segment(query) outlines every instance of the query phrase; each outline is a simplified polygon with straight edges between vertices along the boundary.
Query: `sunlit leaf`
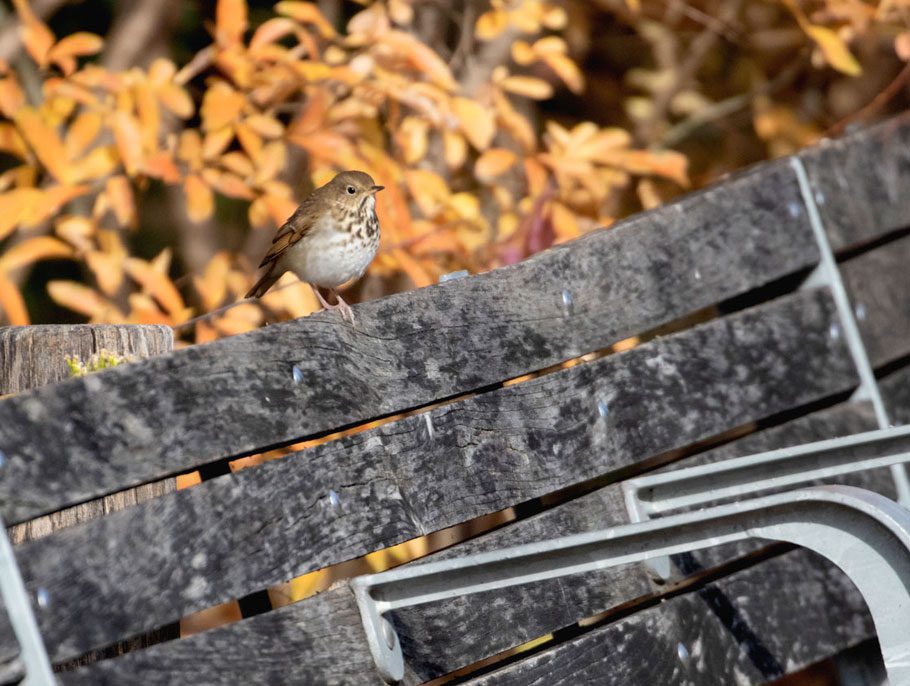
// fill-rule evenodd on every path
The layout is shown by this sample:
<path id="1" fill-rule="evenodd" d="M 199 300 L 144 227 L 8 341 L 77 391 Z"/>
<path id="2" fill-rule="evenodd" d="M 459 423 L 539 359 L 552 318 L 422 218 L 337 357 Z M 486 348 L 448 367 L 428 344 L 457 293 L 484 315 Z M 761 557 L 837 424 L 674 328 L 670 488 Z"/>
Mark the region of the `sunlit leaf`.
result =
<path id="1" fill-rule="evenodd" d="M 260 185 L 276 177 L 285 167 L 287 156 L 287 149 L 284 141 L 271 141 L 265 144 L 257 162 L 254 178 L 254 183 Z"/>
<path id="2" fill-rule="evenodd" d="M 195 276 L 193 280 L 195 288 L 203 301 L 204 308 L 210 311 L 222 304 L 227 292 L 227 279 L 230 263 L 229 254 L 225 251 L 220 251 L 213 256 L 206 267 L 204 273 L 201 277 Z"/>
<path id="3" fill-rule="evenodd" d="M 39 114 L 31 107 L 22 107 L 15 115 L 15 123 L 23 137 L 30 146 L 40 161 L 57 180 L 66 183 L 69 179 L 70 170 L 67 155 L 63 144 L 55 130 L 46 124 Z"/>
<path id="4" fill-rule="evenodd" d="M 509 92 L 517 95 L 534 99 L 541 100 L 550 98 L 553 94 L 553 89 L 551 85 L 545 81 L 534 77 L 522 76 L 508 76 L 497 83 L 500 87 Z"/>
<path id="5" fill-rule="evenodd" d="M 262 23 L 255 31 L 249 43 L 249 48 L 251 52 L 255 52 L 283 38 L 288 35 L 295 33 L 297 26 L 294 21 L 283 17 L 269 19 Z"/>
<path id="6" fill-rule="evenodd" d="M 77 116 L 68 129 L 64 142 L 66 153 L 71 160 L 77 157 L 95 140 L 101 130 L 102 122 L 101 116 L 92 111 L 82 111 Z"/>
<path id="7" fill-rule="evenodd" d="M 0 150 L 15 156 L 23 160 L 28 157 L 28 149 L 24 141 L 16 129 L 12 124 L 5 122 L 0 122 Z"/>
<path id="8" fill-rule="evenodd" d="M 243 152 L 233 151 L 223 154 L 220 160 L 221 165 L 225 168 L 234 172 L 242 177 L 247 177 L 252 175 L 254 170 L 253 164 L 250 160 Z"/>
<path id="9" fill-rule="evenodd" d="M 103 47 L 103 40 L 96 34 L 84 32 L 76 32 L 59 40 L 47 53 L 47 59 L 51 62 L 57 64 L 66 75 L 72 74 L 76 67 L 75 57 L 93 55 L 101 51 Z"/>
<path id="10" fill-rule="evenodd" d="M 156 88 L 156 93 L 161 102 L 170 112 L 183 119 L 187 119 L 191 117 L 195 111 L 195 107 L 191 98 L 185 89 L 173 83 L 166 83 Z"/>
<path id="11" fill-rule="evenodd" d="M 428 144 L 429 122 L 421 117 L 409 116 L 404 118 L 398 128 L 396 139 L 402 151 L 405 163 L 409 165 L 413 165 L 420 161 L 426 156 Z"/>
<path id="12" fill-rule="evenodd" d="M 413 35 L 402 31 L 389 31 L 382 36 L 381 45 L 394 51 L 397 57 L 405 59 L 410 66 L 426 75 L 437 85 L 447 90 L 454 90 L 456 86 L 455 81 L 448 66 L 436 52 Z"/>
<path id="13" fill-rule="evenodd" d="M 111 121 L 115 142 L 125 168 L 128 174 L 134 175 L 140 170 L 143 160 L 142 136 L 139 124 L 133 116 L 122 110 L 118 110 L 112 114 Z"/>
<path id="14" fill-rule="evenodd" d="M 902 61 L 910 62 L 910 31 L 903 31 L 894 39 L 894 48 L 897 55 Z"/>
<path id="15" fill-rule="evenodd" d="M 473 146 L 480 151 L 485 150 L 490 144 L 496 131 L 494 118 L 490 110 L 473 100 L 462 97 L 455 97 L 452 102 L 454 113 L 458 119 L 462 130 Z"/>
<path id="16" fill-rule="evenodd" d="M 247 125 L 264 138 L 280 138 L 284 133 L 284 126 L 279 120 L 270 116 L 257 114 L 247 117 L 244 121 Z"/>
<path id="17" fill-rule="evenodd" d="M 480 156 L 475 164 L 475 174 L 480 181 L 484 183 L 490 183 L 497 177 L 501 175 L 513 167 L 517 161 L 517 157 L 513 151 L 503 148 L 492 148 L 487 150 Z"/>
<path id="18" fill-rule="evenodd" d="M 150 263 L 138 258 L 128 258 L 125 263 L 125 269 L 128 275 L 160 303 L 163 308 L 176 319 L 185 315 L 185 305 L 178 291 L 167 275 L 154 268 Z"/>
<path id="19" fill-rule="evenodd" d="M 845 43 L 834 31 L 824 27 L 812 25 L 804 26 L 805 31 L 818 45 L 829 64 L 840 72 L 852 76 L 860 75 L 862 68 Z"/>
<path id="20" fill-rule="evenodd" d="M 315 3 L 307 2 L 281 1 L 275 5 L 275 11 L 296 20 L 300 22 L 315 25 L 324 38 L 330 38 L 335 36 L 336 32 L 330 23 L 324 17 Z"/>
<path id="21" fill-rule="evenodd" d="M 392 251 L 392 256 L 397 262 L 401 269 L 411 280 L 418 289 L 429 285 L 435 282 L 434 278 L 420 262 L 413 257 L 406 251 L 399 249 Z"/>
<path id="22" fill-rule="evenodd" d="M 89 154 L 78 160 L 74 160 L 72 167 L 73 171 L 71 181 L 87 181 L 99 179 L 113 172 L 119 164 L 119 158 L 116 146 L 100 146 L 91 150 Z"/>
<path id="23" fill-rule="evenodd" d="M 48 66 L 48 53 L 56 40 L 53 33 L 32 11 L 28 0 L 12 0 L 22 25 L 20 30 L 23 42 L 30 56 L 42 67 Z"/>
<path id="24" fill-rule="evenodd" d="M 247 5 L 245 0 L 218 0 L 216 7 L 216 20 L 215 27 L 219 41 L 228 46 L 240 43 L 248 25 L 247 12 Z"/>
<path id="25" fill-rule="evenodd" d="M 409 192 L 425 217 L 433 217 L 444 205 L 450 193 L 445 180 L 438 174 L 430 170 L 418 169 L 406 170 L 405 177 Z"/>
<path id="26" fill-rule="evenodd" d="M 13 118 L 15 114 L 26 102 L 25 95 L 13 73 L 3 78 L 0 78 L 0 110 L 6 117 Z"/>
<path id="27" fill-rule="evenodd" d="M 55 302 L 76 312 L 81 313 L 89 317 L 94 321 L 103 321 L 109 318 L 118 321 L 122 321 L 124 316 L 114 305 L 95 290 L 78 282 L 65 280 L 49 281 L 47 288 L 49 294 Z"/>
<path id="28" fill-rule="evenodd" d="M 565 55 L 558 52 L 548 52 L 543 55 L 544 62 L 555 72 L 571 91 L 577 94 L 583 92 L 585 85 L 584 77 L 575 62 Z"/>
<path id="29" fill-rule="evenodd" d="M 550 219 L 553 226 L 556 237 L 563 240 L 575 238 L 581 233 L 578 221 L 575 213 L 561 203 L 555 202 L 550 205 Z"/>
<path id="30" fill-rule="evenodd" d="M 245 99 L 242 93 L 236 91 L 223 81 L 216 81 L 205 93 L 200 111 L 203 123 L 203 127 L 206 131 L 210 131 L 222 129 L 238 118 L 245 104 Z"/>
<path id="31" fill-rule="evenodd" d="M 264 143 L 262 137 L 250 126 L 244 122 L 238 122 L 235 126 L 236 136 L 242 147 L 249 157 L 255 162 L 261 153 Z"/>
<path id="32" fill-rule="evenodd" d="M 136 219 L 136 208 L 132 188 L 129 181 L 125 176 L 117 175 L 109 178 L 106 183 L 105 190 L 109 200 L 110 206 L 120 226 L 132 226 Z"/>
<path id="33" fill-rule="evenodd" d="M 37 236 L 25 240 L 13 246 L 0 256 L 0 271 L 8 272 L 34 263 L 43 259 L 69 258 L 73 256 L 73 250 L 70 246 L 55 238 L 48 236 Z"/>
<path id="34" fill-rule="evenodd" d="M 194 174 L 189 174 L 184 181 L 184 189 L 187 200 L 187 212 L 190 219 L 195 222 L 201 222 L 210 218 L 214 208 L 214 197 L 211 188 L 198 176 Z"/>
<path id="35" fill-rule="evenodd" d="M 475 35 L 479 40 L 488 41 L 498 36 L 507 28 L 509 21 L 509 16 L 505 11 L 498 9 L 494 9 L 483 13 L 477 20 L 475 27 Z"/>
<path id="36" fill-rule="evenodd" d="M 230 126 L 226 126 L 220 129 L 210 131 L 206 134 L 202 144 L 201 153 L 202 157 L 207 160 L 212 160 L 218 157 L 228 148 L 234 137 L 234 131 Z"/>
<path id="37" fill-rule="evenodd" d="M 143 167 L 143 172 L 152 177 L 160 179 L 166 183 L 173 184 L 180 182 L 182 180 L 182 176 L 174 161 L 171 151 L 166 150 L 162 150 L 146 158 Z"/>
<path id="38" fill-rule="evenodd" d="M 0 308 L 4 313 L 9 324 L 16 326 L 25 326 L 30 324 L 28 313 L 23 299 L 18 289 L 15 285 L 4 273 L 0 272 Z"/>
<path id="39" fill-rule="evenodd" d="M 467 155 L 467 145 L 464 137 L 460 133 L 446 129 L 443 133 L 444 157 L 447 167 L 452 170 L 460 168 L 464 165 Z"/>

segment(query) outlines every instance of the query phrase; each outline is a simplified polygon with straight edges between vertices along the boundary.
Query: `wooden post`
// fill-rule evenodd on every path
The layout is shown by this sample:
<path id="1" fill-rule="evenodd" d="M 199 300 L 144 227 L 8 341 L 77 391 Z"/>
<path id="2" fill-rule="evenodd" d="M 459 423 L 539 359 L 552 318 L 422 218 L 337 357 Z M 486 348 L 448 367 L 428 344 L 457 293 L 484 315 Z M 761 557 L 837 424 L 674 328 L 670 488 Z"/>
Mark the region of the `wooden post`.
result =
<path id="1" fill-rule="evenodd" d="M 173 329 L 162 325 L 47 325 L 43 326 L 0 327 L 0 396 L 17 393 L 41 386 L 66 380 L 72 373 L 67 360 L 74 358 L 87 366 L 101 354 L 112 355 L 125 361 L 146 358 L 170 352 L 173 348 Z M 59 529 L 90 520 L 175 490 L 176 479 L 168 479 L 130 489 L 59 511 L 10 528 L 9 535 L 13 545 L 45 536 Z M 82 664 L 178 637 L 178 624 L 173 624 L 75 660 L 72 665 Z"/>
<path id="2" fill-rule="evenodd" d="M 0 396 L 16 393 L 65 380 L 71 376 L 67 359 L 74 358 L 86 365 L 103 352 L 126 360 L 146 358 L 170 352 L 173 348 L 173 329 L 162 325 L 46 325 L 44 326 L 0 327 Z M 79 523 L 175 490 L 175 479 L 167 480 L 134 488 L 41 517 L 11 528 L 10 537 L 13 544 L 36 539 L 64 527 Z"/>

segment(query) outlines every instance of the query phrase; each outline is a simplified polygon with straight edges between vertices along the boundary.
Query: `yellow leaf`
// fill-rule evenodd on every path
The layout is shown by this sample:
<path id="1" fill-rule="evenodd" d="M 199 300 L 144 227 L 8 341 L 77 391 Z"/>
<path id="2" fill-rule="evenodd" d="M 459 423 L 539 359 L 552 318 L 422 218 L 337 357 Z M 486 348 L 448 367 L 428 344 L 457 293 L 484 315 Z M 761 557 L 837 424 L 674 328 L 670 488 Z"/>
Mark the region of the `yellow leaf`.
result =
<path id="1" fill-rule="evenodd" d="M 554 231 L 557 237 L 564 240 L 574 238 L 580 235 L 580 229 L 576 216 L 571 210 L 561 203 L 557 202 L 553 202 L 550 209 L 550 218 L 553 225 Z"/>
<path id="2" fill-rule="evenodd" d="M 233 151 L 224 154 L 221 158 L 221 165 L 225 168 L 234 172 L 243 177 L 252 176 L 254 169 L 252 163 L 246 155 L 238 151 Z"/>
<path id="3" fill-rule="evenodd" d="M 192 222 L 201 222 L 210 218 L 214 208 L 214 197 L 211 188 L 198 176 L 194 174 L 189 174 L 184 181 L 184 189 L 187 199 L 187 213 Z"/>
<path id="4" fill-rule="evenodd" d="M 464 165 L 467 155 L 467 147 L 465 139 L 460 133 L 446 129 L 443 132 L 444 156 L 447 167 L 451 170 L 458 169 Z"/>
<path id="5" fill-rule="evenodd" d="M 12 124 L 4 122 L 0 122 L 0 150 L 16 156 L 24 161 L 28 156 L 28 150 L 25 142 Z"/>
<path id="6" fill-rule="evenodd" d="M 117 110 L 112 117 L 111 128 L 113 129 L 115 142 L 123 164 L 128 174 L 133 177 L 141 168 L 143 161 L 143 153 L 141 131 L 138 123 L 134 117 L 124 110 Z"/>
<path id="7" fill-rule="evenodd" d="M 283 169 L 286 163 L 286 144 L 282 141 L 271 141 L 265 144 L 257 162 L 254 178 L 255 185 L 261 185 L 276 177 Z"/>
<path id="8" fill-rule="evenodd" d="M 183 316 L 185 312 L 185 305 L 178 291 L 167 275 L 157 270 L 150 263 L 138 258 L 128 258 L 125 262 L 125 269 L 128 275 L 142 287 L 144 291 L 153 296 L 170 315 L 177 319 Z"/>
<path id="9" fill-rule="evenodd" d="M 522 148 L 527 153 L 533 152 L 537 145 L 537 137 L 534 130 L 528 120 L 515 109 L 509 100 L 504 94 L 494 91 L 493 95 L 497 119 L 503 130 L 509 134 Z"/>
<path id="10" fill-rule="evenodd" d="M 101 178 L 113 172 L 117 167 L 119 160 L 116 148 L 112 146 L 101 146 L 93 149 L 87 156 L 79 160 L 74 160 L 72 167 L 74 171 L 71 180 L 72 182 L 93 180 Z"/>
<path id="11" fill-rule="evenodd" d="M 76 32 L 60 40 L 47 52 L 47 59 L 61 67 L 65 75 L 70 75 L 75 69 L 76 64 L 73 57 L 92 55 L 100 52 L 103 47 L 103 40 L 96 34 L 85 32 Z"/>
<path id="12" fill-rule="evenodd" d="M 818 45 L 827 62 L 834 68 L 843 73 L 852 76 L 858 76 L 862 71 L 861 66 L 844 42 L 834 31 L 824 27 L 813 25 L 806 25 L 803 29 Z"/>
<path id="13" fill-rule="evenodd" d="M 330 38 L 336 35 L 335 30 L 322 14 L 317 6 L 311 2 L 282 1 L 275 4 L 275 11 L 303 23 L 314 24 L 324 38 Z"/>
<path id="14" fill-rule="evenodd" d="M 549 67 L 555 72 L 571 91 L 577 94 L 583 92 L 585 85 L 584 77 L 575 62 L 565 55 L 558 52 L 547 52 L 542 55 L 542 58 Z"/>
<path id="15" fill-rule="evenodd" d="M 216 33 L 220 43 L 230 46 L 240 43 L 248 25 L 247 15 L 248 11 L 245 0 L 218 0 L 216 8 Z"/>
<path id="16" fill-rule="evenodd" d="M 258 114 L 247 117 L 244 121 L 247 125 L 264 138 L 272 139 L 273 138 L 280 138 L 284 132 L 284 125 L 278 120 L 273 117 L 265 115 Z"/>
<path id="17" fill-rule="evenodd" d="M 383 34 L 381 38 L 381 45 L 385 48 L 392 50 L 396 57 L 403 59 L 413 68 L 427 75 L 433 83 L 446 90 L 455 90 L 456 83 L 447 64 L 441 58 L 438 53 L 411 34 L 401 31 L 392 30 Z"/>
<path id="18" fill-rule="evenodd" d="M 684 187 L 688 185 L 687 167 L 688 161 L 686 157 L 678 152 L 666 150 L 656 151 L 634 150 L 617 151 L 615 165 L 635 174 L 647 174 L 665 177 Z"/>
<path id="19" fill-rule="evenodd" d="M 218 170 L 207 168 L 202 171 L 203 178 L 213 189 L 226 196 L 241 199 L 252 200 L 255 196 L 247 184 L 236 175 L 229 172 L 219 172 Z"/>
<path id="20" fill-rule="evenodd" d="M 131 226 L 135 223 L 136 217 L 136 210 L 132 188 L 129 181 L 125 176 L 117 175 L 109 178 L 106 183 L 105 192 L 118 223 L 122 226 Z"/>
<path id="21" fill-rule="evenodd" d="M 81 251 L 86 251 L 92 248 L 93 244 L 90 239 L 95 231 L 95 227 L 92 221 L 86 217 L 71 215 L 66 215 L 57 219 L 55 223 L 55 230 L 56 234 L 75 246 Z"/>
<path id="22" fill-rule="evenodd" d="M 288 35 L 296 32 L 297 26 L 292 20 L 281 17 L 269 19 L 260 25 L 255 31 L 250 41 L 249 46 L 250 52 L 254 53 L 260 50 L 264 47 L 270 45 Z"/>
<path id="23" fill-rule="evenodd" d="M 218 307 L 225 298 L 227 291 L 227 279 L 230 263 L 228 252 L 222 251 L 215 254 L 207 265 L 203 276 L 193 278 L 194 286 L 202 299 L 205 309 L 210 311 Z"/>
<path id="24" fill-rule="evenodd" d="M 405 163 L 409 165 L 413 165 L 422 160 L 427 153 L 428 141 L 429 123 L 425 118 L 414 116 L 405 116 L 398 128 L 396 138 L 402 152 Z"/>
<path id="25" fill-rule="evenodd" d="M 509 16 L 505 11 L 498 9 L 493 9 L 482 14 L 478 19 L 475 25 L 475 35 L 479 40 L 488 41 L 498 36 L 505 30 L 509 23 Z"/>
<path id="26" fill-rule="evenodd" d="M 497 82 L 500 87 L 509 92 L 518 95 L 538 100 L 544 100 L 550 98 L 553 94 L 553 89 L 551 85 L 545 81 L 534 77 L 522 76 L 508 76 Z"/>
<path id="27" fill-rule="evenodd" d="M 0 308 L 4 312 L 9 323 L 14 326 L 24 326 L 29 325 L 30 321 L 24 301 L 16 286 L 2 273 L 0 273 Z"/>
<path id="28" fill-rule="evenodd" d="M 4 78 L 0 79 L 0 111 L 9 118 L 13 118 L 15 114 L 25 103 L 25 96 L 14 74 L 10 74 Z"/>
<path id="29" fill-rule="evenodd" d="M 31 107 L 23 107 L 15 114 L 15 122 L 20 132 L 41 162 L 56 179 L 64 183 L 68 182 L 70 172 L 68 160 L 64 146 L 57 133 L 53 128 L 47 125 L 38 113 Z"/>
<path id="30" fill-rule="evenodd" d="M 414 258 L 404 250 L 400 249 L 395 249 L 391 255 L 397 262 L 400 267 L 409 277 L 417 288 L 425 287 L 435 282 L 435 280 L 423 266 L 419 261 Z"/>
<path id="31" fill-rule="evenodd" d="M 478 150 L 485 150 L 490 144 L 496 132 L 494 117 L 490 111 L 475 101 L 464 97 L 455 97 L 452 102 L 454 113 L 460 124 L 462 130 L 470 142 Z"/>
<path id="32" fill-rule="evenodd" d="M 201 168 L 203 160 L 202 149 L 202 140 L 197 130 L 193 129 L 188 129 L 181 132 L 178 141 L 177 154 L 177 158 L 187 164 L 191 170 L 197 171 Z"/>
<path id="33" fill-rule="evenodd" d="M 245 103 L 244 95 L 236 91 L 223 81 L 218 81 L 208 88 L 204 96 L 200 111 L 203 123 L 203 128 L 207 131 L 219 130 L 231 123 L 240 115 Z"/>
<path id="34" fill-rule="evenodd" d="M 242 147 L 249 157 L 255 162 L 258 158 L 262 150 L 264 144 L 261 136 L 250 126 L 244 122 L 238 122 L 235 127 L 236 136 Z"/>
<path id="35" fill-rule="evenodd" d="M 405 177 L 409 192 L 420 209 L 424 217 L 431 217 L 435 216 L 449 195 L 449 189 L 444 179 L 434 171 L 419 169 L 414 169 L 405 171 Z"/>
<path id="36" fill-rule="evenodd" d="M 513 43 L 511 47 L 511 52 L 512 58 L 517 64 L 525 66 L 529 65 L 537 59 L 537 55 L 531 45 L 527 41 L 519 40 Z"/>
<path id="37" fill-rule="evenodd" d="M 95 321 L 100 321 L 107 318 L 122 320 L 123 315 L 118 311 L 116 307 L 95 290 L 75 281 L 68 281 L 59 280 L 49 282 L 47 288 L 52 299 L 59 304 L 72 310 L 83 314 Z"/>
<path id="38" fill-rule="evenodd" d="M 177 71 L 175 64 L 170 59 L 159 57 L 152 62 L 148 69 L 148 77 L 150 82 L 156 87 L 172 81 L 176 75 Z"/>
<path id="39" fill-rule="evenodd" d="M 82 111 L 71 124 L 67 132 L 64 143 L 67 155 L 71 159 L 78 157 L 94 141 L 101 129 L 102 119 L 97 113 L 90 111 Z"/>
<path id="40" fill-rule="evenodd" d="M 234 136 L 234 131 L 229 125 L 222 128 L 207 132 L 202 144 L 201 153 L 203 158 L 207 160 L 211 160 L 219 156 L 225 151 L 232 141 Z"/>
<path id="41" fill-rule="evenodd" d="M 102 291 L 109 296 L 114 295 L 120 287 L 123 281 L 123 258 L 97 251 L 88 251 L 85 255 L 85 261 L 95 278 Z"/>
<path id="42" fill-rule="evenodd" d="M 50 30 L 32 11 L 28 0 L 12 0 L 22 25 L 21 34 L 23 42 L 30 55 L 41 68 L 46 67 L 48 63 L 47 54 L 57 39 Z"/>
<path id="43" fill-rule="evenodd" d="M 12 247 L 0 257 L 0 271 L 8 272 L 34 263 L 43 259 L 68 258 L 73 256 L 72 248 L 58 239 L 48 236 L 40 236 L 30 238 Z"/>
<path id="44" fill-rule="evenodd" d="M 567 53 L 568 47 L 564 39 L 558 36 L 552 35 L 540 39 L 535 42 L 533 46 L 533 50 L 537 55 L 542 57 L 546 54 L 550 54 L 554 53 L 563 54 Z"/>
<path id="45" fill-rule="evenodd" d="M 166 83 L 156 88 L 156 93 L 161 102 L 167 109 L 180 118 L 187 119 L 193 115 L 195 108 L 191 98 L 185 89 L 178 85 L 173 83 Z"/>
<path id="46" fill-rule="evenodd" d="M 148 175 L 161 180 L 169 184 L 174 184 L 181 181 L 182 176 L 172 157 L 172 153 L 168 150 L 162 150 L 146 158 L 143 168 L 143 172 Z"/>
<path id="47" fill-rule="evenodd" d="M 158 150 L 158 136 L 161 120 L 158 102 L 151 89 L 145 84 L 140 84 L 134 89 L 138 118 L 144 151 L 151 154 Z"/>
<path id="48" fill-rule="evenodd" d="M 503 174 L 515 165 L 517 161 L 517 157 L 513 151 L 503 148 L 491 148 L 484 152 L 478 159 L 475 164 L 475 176 L 483 183 L 488 184 L 493 182 L 495 178 Z"/>

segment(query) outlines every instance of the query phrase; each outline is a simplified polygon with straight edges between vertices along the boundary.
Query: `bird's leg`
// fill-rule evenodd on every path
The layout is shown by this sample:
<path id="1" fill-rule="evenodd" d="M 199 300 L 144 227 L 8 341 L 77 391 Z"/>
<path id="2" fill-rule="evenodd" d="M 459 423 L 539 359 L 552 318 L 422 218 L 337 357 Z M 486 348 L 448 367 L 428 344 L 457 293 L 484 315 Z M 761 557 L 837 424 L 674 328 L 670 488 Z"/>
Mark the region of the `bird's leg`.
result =
<path id="1" fill-rule="evenodd" d="M 322 295 L 320 290 L 316 285 L 311 285 L 312 288 L 323 308 L 327 310 L 332 310 L 339 309 L 343 319 L 354 325 L 354 316 L 350 307 L 334 289 L 327 289 L 335 296 L 337 303 L 333 305 L 328 302 Z"/>

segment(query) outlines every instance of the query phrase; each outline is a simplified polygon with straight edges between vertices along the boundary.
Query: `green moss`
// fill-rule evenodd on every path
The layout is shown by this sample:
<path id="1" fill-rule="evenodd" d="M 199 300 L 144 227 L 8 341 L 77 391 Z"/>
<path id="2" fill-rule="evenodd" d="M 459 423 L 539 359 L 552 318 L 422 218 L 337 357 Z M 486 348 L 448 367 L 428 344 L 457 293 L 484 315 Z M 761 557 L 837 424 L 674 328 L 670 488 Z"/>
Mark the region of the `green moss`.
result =
<path id="1" fill-rule="evenodd" d="M 66 363 L 69 370 L 69 375 L 71 378 L 84 376 L 91 373 L 114 367 L 128 360 L 126 358 L 116 355 L 105 350 L 102 350 L 84 362 L 75 356 L 66 358 Z"/>

